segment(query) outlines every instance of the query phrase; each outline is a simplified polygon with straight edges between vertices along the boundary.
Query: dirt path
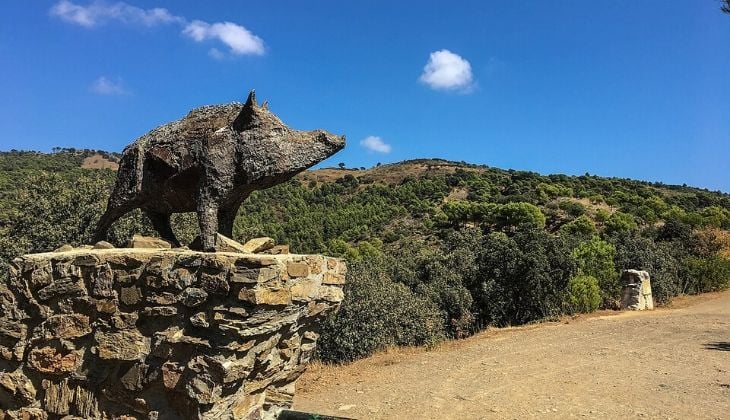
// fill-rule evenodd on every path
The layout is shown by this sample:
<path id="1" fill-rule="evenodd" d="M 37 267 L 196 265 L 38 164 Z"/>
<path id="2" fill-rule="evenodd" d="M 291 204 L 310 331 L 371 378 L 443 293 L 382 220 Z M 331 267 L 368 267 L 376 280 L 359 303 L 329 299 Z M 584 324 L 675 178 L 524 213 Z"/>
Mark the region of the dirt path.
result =
<path id="1" fill-rule="evenodd" d="M 459 342 L 448 343 L 434 350 L 411 349 L 382 353 L 346 366 L 312 366 L 299 382 L 294 408 L 298 410 L 363 419 L 391 418 L 396 419 L 575 418 L 730 419 L 730 291 L 678 301 L 673 308 L 647 312 L 585 317 L 519 328 L 492 330 Z"/>

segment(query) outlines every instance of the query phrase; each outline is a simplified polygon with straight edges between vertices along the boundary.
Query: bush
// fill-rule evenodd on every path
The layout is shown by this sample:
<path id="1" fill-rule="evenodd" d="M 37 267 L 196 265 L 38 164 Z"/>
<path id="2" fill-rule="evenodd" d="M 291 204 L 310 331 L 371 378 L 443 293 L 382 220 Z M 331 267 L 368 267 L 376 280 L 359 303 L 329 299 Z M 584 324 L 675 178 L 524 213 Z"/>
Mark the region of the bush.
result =
<path id="1" fill-rule="evenodd" d="M 572 311 L 577 312 L 586 313 L 594 311 L 598 308 L 601 302 L 601 293 L 598 280 L 595 277 L 583 275 L 579 275 L 571 279 L 568 283 L 568 301 Z"/>
<path id="2" fill-rule="evenodd" d="M 563 234 L 577 236 L 590 237 L 597 234 L 597 231 L 592 221 L 586 215 L 581 215 L 572 221 L 565 224 L 560 227 L 560 233 Z"/>
<path id="3" fill-rule="evenodd" d="M 688 282 L 686 286 L 686 293 L 701 293 L 726 289 L 730 286 L 730 260 L 717 256 L 706 258 L 695 257 L 691 256 L 684 260 L 688 271 Z"/>
<path id="4" fill-rule="evenodd" d="M 570 249 L 563 238 L 553 236 L 541 230 L 530 230 L 519 233 L 511 238 L 501 233 L 491 234 L 485 238 L 478 264 L 478 273 L 469 287 L 475 302 L 475 309 L 481 326 L 492 325 L 517 325 L 561 314 L 563 310 L 563 301 L 568 281 L 575 273 L 575 264 L 570 255 Z"/>
<path id="5" fill-rule="evenodd" d="M 434 344 L 445 337 L 444 327 L 440 311 L 433 303 L 415 294 L 405 285 L 393 281 L 387 273 L 387 268 L 382 262 L 352 263 L 349 268 L 344 300 L 339 312 L 325 320 L 317 348 L 319 359 L 328 362 L 345 362 L 368 356 L 374 352 L 393 345 L 404 346 L 413 346 Z"/>
<path id="6" fill-rule="evenodd" d="M 604 307 L 613 307 L 618 298 L 620 293 L 619 276 L 614 264 L 614 260 L 616 252 L 615 247 L 611 244 L 602 240 L 595 235 L 590 241 L 584 242 L 579 245 L 573 250 L 572 255 L 575 259 L 578 266 L 579 273 L 586 276 L 591 276 L 597 280 L 601 294 L 601 299 Z"/>

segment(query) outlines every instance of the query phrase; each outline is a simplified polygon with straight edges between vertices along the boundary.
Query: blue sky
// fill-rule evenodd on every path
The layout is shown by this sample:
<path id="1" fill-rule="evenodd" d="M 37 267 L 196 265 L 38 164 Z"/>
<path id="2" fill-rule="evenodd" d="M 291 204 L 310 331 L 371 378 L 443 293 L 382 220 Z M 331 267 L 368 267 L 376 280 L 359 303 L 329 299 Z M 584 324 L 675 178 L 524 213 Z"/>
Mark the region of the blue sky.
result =
<path id="1" fill-rule="evenodd" d="M 48 151 L 55 146 L 118 150 L 155 126 L 180 118 L 195 106 L 243 100 L 252 87 L 289 126 L 301 129 L 323 128 L 348 137 L 348 147 L 325 163 L 359 167 L 414 158 L 435 157 L 545 173 L 590 174 L 625 177 L 730 191 L 730 15 L 720 13 L 718 0 L 666 0 L 438 1 L 167 1 L 91 2 L 84 0 L 43 1 L 5 0 L 0 15 L 0 149 L 30 149 Z"/>

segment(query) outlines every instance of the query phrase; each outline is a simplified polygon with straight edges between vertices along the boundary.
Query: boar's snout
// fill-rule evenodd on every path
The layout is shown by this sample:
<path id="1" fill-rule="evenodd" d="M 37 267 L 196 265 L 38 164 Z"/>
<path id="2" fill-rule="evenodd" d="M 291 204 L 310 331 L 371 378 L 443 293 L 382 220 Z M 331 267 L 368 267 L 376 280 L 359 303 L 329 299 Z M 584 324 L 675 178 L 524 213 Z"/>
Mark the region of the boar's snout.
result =
<path id="1" fill-rule="evenodd" d="M 315 135 L 316 141 L 320 143 L 325 145 L 330 155 L 335 153 L 345 147 L 345 135 L 341 136 L 334 135 L 322 130 L 316 130 Z"/>

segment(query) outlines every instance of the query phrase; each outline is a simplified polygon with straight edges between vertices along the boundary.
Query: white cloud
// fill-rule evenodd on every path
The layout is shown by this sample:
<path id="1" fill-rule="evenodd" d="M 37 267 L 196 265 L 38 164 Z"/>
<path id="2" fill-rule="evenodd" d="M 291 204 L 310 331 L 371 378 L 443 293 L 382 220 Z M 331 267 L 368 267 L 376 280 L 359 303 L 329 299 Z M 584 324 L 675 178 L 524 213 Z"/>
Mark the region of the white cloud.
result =
<path id="1" fill-rule="evenodd" d="M 222 60 L 226 58 L 226 54 L 218 49 L 216 48 L 211 48 L 208 53 L 210 57 L 211 57 L 217 60 Z"/>
<path id="2" fill-rule="evenodd" d="M 116 21 L 126 24 L 150 27 L 163 24 L 177 24 L 183 27 L 182 33 L 197 42 L 201 42 L 209 40 L 217 40 L 229 47 L 231 55 L 263 55 L 265 51 L 264 41 L 241 25 L 230 22 L 220 22 L 210 23 L 199 20 L 189 21 L 183 17 L 175 15 L 164 8 L 143 9 L 123 2 L 112 3 L 101 0 L 97 0 L 85 6 L 74 3 L 69 0 L 59 0 L 49 11 L 50 15 L 58 18 L 65 22 L 89 28 L 100 26 L 111 21 Z M 208 54 L 215 59 L 223 59 L 227 55 L 222 51 L 213 47 Z"/>
<path id="3" fill-rule="evenodd" d="M 200 20 L 194 20 L 185 26 L 183 33 L 192 39 L 198 42 L 215 39 L 219 40 L 228 46 L 232 54 L 239 55 L 251 54 L 256 55 L 263 55 L 265 50 L 263 40 L 242 26 L 231 22 L 220 22 L 211 24 Z M 216 58 L 220 58 L 220 50 L 216 53 L 210 52 Z"/>
<path id="4" fill-rule="evenodd" d="M 434 89 L 441 90 L 460 90 L 464 92 L 469 92 L 473 86 L 473 77 L 470 64 L 466 59 L 448 50 L 444 49 L 431 53 L 428 61 L 419 80 Z"/>
<path id="5" fill-rule="evenodd" d="M 110 79 L 104 76 L 101 76 L 94 81 L 91 85 L 90 88 L 92 92 L 103 95 L 124 95 L 129 93 L 124 87 L 122 82 L 120 78 L 116 78 L 115 80 Z"/>
<path id="6" fill-rule="evenodd" d="M 50 14 L 66 22 L 80 25 L 88 28 L 104 24 L 110 21 L 118 21 L 127 24 L 132 24 L 150 27 L 161 24 L 178 23 L 184 23 L 184 18 L 174 15 L 164 8 L 141 9 L 123 2 L 109 3 L 102 1 L 95 1 L 86 6 L 79 5 L 67 0 L 61 0 L 50 9 Z"/>
<path id="7" fill-rule="evenodd" d="M 373 152 L 381 153 L 385 154 L 390 153 L 392 148 L 390 144 L 385 143 L 381 137 L 375 136 L 368 136 L 360 142 L 360 145 Z"/>

